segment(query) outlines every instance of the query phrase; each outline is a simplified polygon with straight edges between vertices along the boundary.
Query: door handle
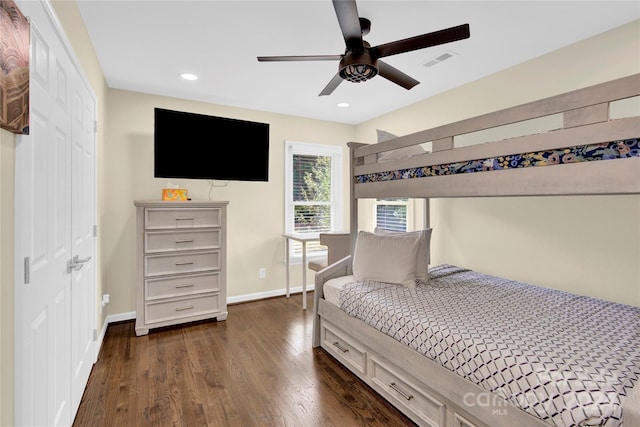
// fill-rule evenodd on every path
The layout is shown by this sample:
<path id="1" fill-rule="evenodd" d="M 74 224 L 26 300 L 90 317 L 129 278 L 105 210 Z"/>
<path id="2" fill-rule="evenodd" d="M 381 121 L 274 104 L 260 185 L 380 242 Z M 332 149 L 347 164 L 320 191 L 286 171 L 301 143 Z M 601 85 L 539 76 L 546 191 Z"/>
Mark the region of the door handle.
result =
<path id="1" fill-rule="evenodd" d="M 70 274 L 73 270 L 77 271 L 81 269 L 84 265 L 86 263 L 91 259 L 91 256 L 85 257 L 87 258 L 80 259 L 78 255 L 74 255 L 72 259 L 67 262 L 67 274 Z"/>
<path id="2" fill-rule="evenodd" d="M 80 259 L 78 255 L 75 255 L 72 260 L 73 263 L 82 264 L 87 262 L 91 260 L 91 256 L 85 257 L 87 258 Z"/>

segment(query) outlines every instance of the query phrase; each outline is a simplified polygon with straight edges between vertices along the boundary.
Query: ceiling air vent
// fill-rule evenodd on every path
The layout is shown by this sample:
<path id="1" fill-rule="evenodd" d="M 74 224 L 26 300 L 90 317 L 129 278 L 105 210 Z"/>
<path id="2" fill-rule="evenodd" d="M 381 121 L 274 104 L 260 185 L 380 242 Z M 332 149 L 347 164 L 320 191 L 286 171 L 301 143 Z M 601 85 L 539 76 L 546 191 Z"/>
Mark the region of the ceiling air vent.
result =
<path id="1" fill-rule="evenodd" d="M 427 62 L 423 63 L 423 66 L 428 67 L 432 67 L 446 60 L 451 58 L 455 55 L 457 55 L 457 54 L 451 51 L 444 51 L 446 52 L 442 53 L 436 57 L 427 61 Z"/>

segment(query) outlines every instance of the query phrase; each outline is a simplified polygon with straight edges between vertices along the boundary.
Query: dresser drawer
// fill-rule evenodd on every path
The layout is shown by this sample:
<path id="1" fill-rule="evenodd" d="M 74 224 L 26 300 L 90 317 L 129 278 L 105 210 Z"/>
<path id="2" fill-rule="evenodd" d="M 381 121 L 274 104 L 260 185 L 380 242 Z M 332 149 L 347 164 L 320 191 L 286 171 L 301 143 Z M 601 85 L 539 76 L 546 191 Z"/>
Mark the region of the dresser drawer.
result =
<path id="1" fill-rule="evenodd" d="M 219 269 L 220 265 L 220 251 L 205 251 L 162 255 L 145 255 L 145 277 L 183 273 L 189 273 Z"/>
<path id="2" fill-rule="evenodd" d="M 445 404 L 429 394 L 423 386 L 414 386 L 411 381 L 405 380 L 403 375 L 388 362 L 373 356 L 370 357 L 371 369 L 370 373 L 374 388 L 389 398 L 392 403 L 401 408 L 407 408 L 428 425 L 433 426 L 446 426 L 446 408 Z"/>
<path id="3" fill-rule="evenodd" d="M 211 249 L 220 247 L 221 241 L 221 233 L 220 229 L 212 229 L 214 230 L 172 231 L 151 231 L 145 232 L 145 253 L 151 253 L 186 250 Z"/>
<path id="4" fill-rule="evenodd" d="M 323 320 L 321 328 L 322 347 L 325 349 L 344 364 L 354 369 L 363 374 L 366 374 L 366 351 L 359 344 L 356 340 L 346 334 L 340 332 L 338 328 Z"/>
<path id="5" fill-rule="evenodd" d="M 213 273 L 192 275 L 183 275 L 175 277 L 165 278 L 145 279 L 145 300 L 148 301 L 161 298 L 176 297 L 192 295 L 208 292 L 215 292 L 220 290 L 219 285 L 220 276 L 218 272 Z"/>
<path id="6" fill-rule="evenodd" d="M 200 296 L 192 298 L 186 298 L 161 302 L 148 302 L 145 304 L 146 308 L 145 313 L 145 323 L 154 323 L 191 317 L 215 313 L 220 311 L 220 297 L 218 293 L 214 295 Z"/>
<path id="7" fill-rule="evenodd" d="M 222 217 L 222 210 L 218 208 L 145 208 L 145 229 L 165 229 L 188 228 L 217 227 L 221 225 Z"/>

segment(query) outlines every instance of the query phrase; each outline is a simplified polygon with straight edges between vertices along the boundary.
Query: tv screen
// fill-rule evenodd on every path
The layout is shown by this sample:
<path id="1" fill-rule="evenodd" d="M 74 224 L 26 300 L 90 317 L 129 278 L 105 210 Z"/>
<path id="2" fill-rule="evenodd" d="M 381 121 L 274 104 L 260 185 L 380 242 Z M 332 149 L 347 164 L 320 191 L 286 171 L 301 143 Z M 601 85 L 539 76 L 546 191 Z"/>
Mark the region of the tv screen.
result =
<path id="1" fill-rule="evenodd" d="M 154 116 L 154 176 L 158 178 L 176 178 L 249 181 L 268 181 L 269 149 L 269 124 L 165 109 L 155 107 Z"/>

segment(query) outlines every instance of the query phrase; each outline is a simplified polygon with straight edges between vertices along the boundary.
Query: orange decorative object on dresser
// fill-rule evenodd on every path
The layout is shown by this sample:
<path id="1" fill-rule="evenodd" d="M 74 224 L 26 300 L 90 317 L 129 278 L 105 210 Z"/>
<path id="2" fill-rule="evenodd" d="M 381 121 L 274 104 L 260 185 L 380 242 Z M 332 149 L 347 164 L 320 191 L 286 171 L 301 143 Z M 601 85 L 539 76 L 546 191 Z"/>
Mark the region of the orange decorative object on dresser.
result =
<path id="1" fill-rule="evenodd" d="M 176 189 L 164 188 L 162 194 L 162 200 L 167 201 L 167 200 L 172 201 L 188 200 L 188 189 Z"/>

